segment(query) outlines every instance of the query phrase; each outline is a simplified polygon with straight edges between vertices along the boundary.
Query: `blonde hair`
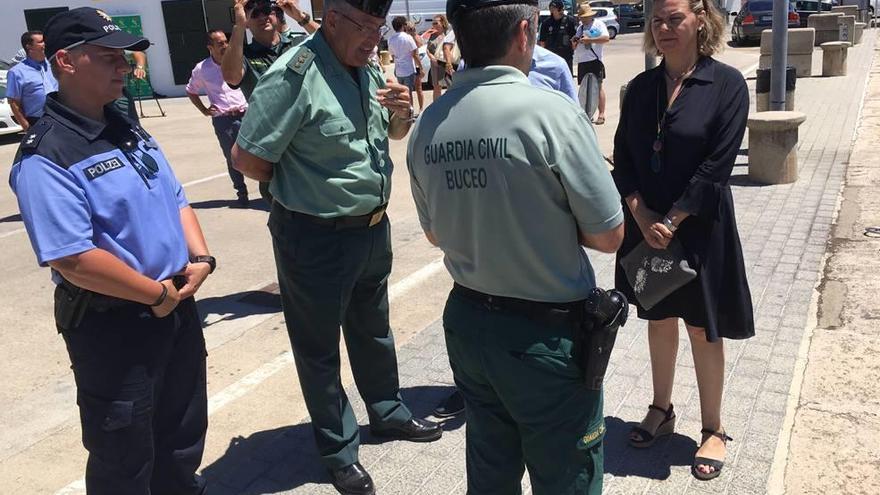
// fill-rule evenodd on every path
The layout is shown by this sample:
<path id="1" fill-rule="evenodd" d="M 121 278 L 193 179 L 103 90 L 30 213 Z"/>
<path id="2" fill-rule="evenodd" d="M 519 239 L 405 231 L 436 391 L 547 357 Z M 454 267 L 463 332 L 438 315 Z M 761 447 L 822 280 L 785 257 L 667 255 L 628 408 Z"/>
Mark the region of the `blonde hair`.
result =
<path id="1" fill-rule="evenodd" d="M 441 14 L 439 14 L 434 16 L 434 19 L 438 19 L 442 27 L 444 32 L 448 32 L 449 28 L 449 23 L 445 15 Z"/>
<path id="2" fill-rule="evenodd" d="M 718 52 L 723 45 L 724 29 L 724 20 L 716 5 L 714 0 L 686 0 L 691 11 L 699 17 L 700 13 L 704 13 L 702 27 L 697 32 L 697 44 L 699 55 L 704 56 L 710 56 Z M 661 55 L 656 45 L 651 27 L 651 19 L 646 19 L 647 26 L 645 30 L 643 46 L 646 53 L 657 56 Z"/>

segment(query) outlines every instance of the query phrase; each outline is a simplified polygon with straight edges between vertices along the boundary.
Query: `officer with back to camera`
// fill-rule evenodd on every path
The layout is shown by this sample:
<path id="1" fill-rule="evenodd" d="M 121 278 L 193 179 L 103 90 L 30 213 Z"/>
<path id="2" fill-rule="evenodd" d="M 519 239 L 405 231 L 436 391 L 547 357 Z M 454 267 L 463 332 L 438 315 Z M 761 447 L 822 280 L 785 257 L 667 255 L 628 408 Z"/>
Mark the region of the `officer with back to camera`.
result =
<path id="1" fill-rule="evenodd" d="M 425 236 L 445 253 L 445 264 L 455 282 L 443 316 L 448 354 L 455 381 L 466 402 L 468 494 L 518 494 L 525 465 L 528 469 L 535 495 L 600 494 L 602 485 L 604 421 L 602 411 L 601 371 L 595 377 L 577 356 L 591 355 L 575 350 L 595 286 L 594 272 L 583 246 L 613 254 L 623 239 L 621 202 L 585 114 L 568 97 L 556 91 L 533 87 L 527 78 L 536 36 L 537 0 L 449 0 L 446 9 L 468 69 L 458 74 L 450 90 L 423 113 L 411 136 L 407 157 L 413 195 Z M 617 308 L 625 314 L 625 301 Z"/>
<path id="2" fill-rule="evenodd" d="M 373 435 L 413 441 L 434 441 L 443 434 L 438 424 L 415 417 L 401 399 L 394 341 L 389 323 L 388 282 L 392 262 L 390 222 L 385 213 L 390 196 L 392 168 L 388 139 L 403 139 L 411 127 L 412 108 L 406 86 L 386 81 L 379 67 L 369 61 L 372 51 L 381 38 L 391 0 L 325 0 L 322 26 L 311 38 L 282 55 L 262 78 L 254 91 L 233 152 L 235 166 L 248 177 L 269 182 L 274 201 L 269 219 L 286 323 L 304 398 L 312 419 L 318 451 L 336 488 L 344 494 L 374 494 L 373 480 L 358 461 L 359 427 L 340 380 L 339 340 L 341 327 L 357 387 L 366 405 Z"/>
<path id="3" fill-rule="evenodd" d="M 75 379 L 84 446 L 89 452 L 84 479 L 89 495 L 202 494 L 206 485 L 194 474 L 201 461 L 207 425 L 205 346 L 200 319 L 193 296 L 215 266 L 197 220 L 180 184 L 154 139 L 141 127 L 110 104 L 122 94 L 125 75 L 131 70 L 122 50 L 146 50 L 150 41 L 123 32 L 105 12 L 84 6 L 54 16 L 45 27 L 47 51 L 59 82 L 59 91 L 49 95 L 44 116 L 25 135 L 9 176 L 32 245 L 41 266 L 50 266 L 55 287 L 55 321 L 67 347 Z"/>

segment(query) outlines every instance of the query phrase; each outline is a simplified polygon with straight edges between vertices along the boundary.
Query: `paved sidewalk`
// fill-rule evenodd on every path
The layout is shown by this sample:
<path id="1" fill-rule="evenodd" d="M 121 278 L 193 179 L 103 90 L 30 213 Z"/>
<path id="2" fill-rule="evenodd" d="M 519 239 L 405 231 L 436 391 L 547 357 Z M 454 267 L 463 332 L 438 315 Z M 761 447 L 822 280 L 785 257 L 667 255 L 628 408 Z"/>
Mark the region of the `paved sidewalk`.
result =
<path id="1" fill-rule="evenodd" d="M 784 488 L 787 494 L 878 494 L 880 490 L 880 395 L 876 387 L 880 379 L 880 329 L 877 324 L 880 314 L 880 277 L 880 232 L 869 230 L 880 227 L 880 161 L 876 149 L 880 132 L 880 58 L 875 58 L 866 92 L 864 105 L 845 179 L 840 208 L 833 228 L 817 306 L 817 318 L 802 349 L 803 383 L 788 416 L 793 429 L 781 451 L 785 452 Z"/>
<path id="2" fill-rule="evenodd" d="M 784 420 L 798 353 L 807 327 L 810 308 L 848 160 L 878 31 L 867 29 L 863 43 L 849 51 L 849 75 L 841 78 L 810 78 L 797 80 L 797 107 L 809 116 L 800 131 L 800 179 L 795 184 L 761 187 L 747 180 L 746 142 L 731 182 L 756 311 L 757 337 L 744 341 L 726 341 L 727 375 L 723 415 L 727 432 L 736 440 L 730 443 L 724 475 L 709 483 L 697 482 L 690 474 L 690 465 L 700 436 L 699 405 L 689 343 L 683 330 L 673 400 L 678 416 L 677 433 L 645 452 L 626 447 L 626 436 L 630 427 L 642 418 L 651 399 L 651 384 L 645 323 L 634 319 L 619 335 L 606 382 L 606 460 L 605 493 L 698 493 L 765 494 Z M 213 484 L 212 494 L 236 493 L 253 494 L 273 493 L 334 494 L 318 462 L 307 417 L 300 424 L 236 439 L 222 458 L 202 470 Z M 371 473 L 381 494 L 464 494 L 464 428 L 461 420 L 448 421 L 443 439 L 430 445 L 401 442 L 377 444 L 363 427 L 361 461 Z M 403 396 L 418 416 L 426 414 L 453 389 L 440 323 L 435 321 L 398 351 Z M 600 285 L 611 286 L 613 276 L 613 256 L 591 254 Z M 363 426 L 367 416 L 354 386 L 347 389 Z M 754 79 L 748 82 L 754 101 Z"/>

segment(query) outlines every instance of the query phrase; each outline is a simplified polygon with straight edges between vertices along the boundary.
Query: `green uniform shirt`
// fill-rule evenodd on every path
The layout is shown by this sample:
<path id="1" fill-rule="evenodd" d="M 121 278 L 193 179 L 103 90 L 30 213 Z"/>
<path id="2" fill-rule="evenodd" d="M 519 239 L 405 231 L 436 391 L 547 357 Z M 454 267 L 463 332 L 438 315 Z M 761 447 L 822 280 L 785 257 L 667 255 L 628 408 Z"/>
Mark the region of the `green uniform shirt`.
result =
<path id="1" fill-rule="evenodd" d="M 595 133 L 585 114 L 562 93 L 532 86 L 523 72 L 508 66 L 492 66 L 459 72 L 449 92 L 425 110 L 411 135 L 407 157 L 413 195 L 423 229 L 433 233 L 445 255 L 445 263 L 456 283 L 492 295 L 550 302 L 568 302 L 585 298 L 596 283 L 586 252 L 579 245 L 577 232 L 600 233 L 618 226 L 623 220 L 622 203 L 598 147 Z"/>
<path id="2" fill-rule="evenodd" d="M 279 43 L 271 47 L 267 47 L 255 40 L 245 46 L 243 52 L 244 76 L 237 86 L 229 86 L 234 89 L 241 89 L 245 96 L 249 100 L 259 80 L 279 57 L 290 49 L 300 44 L 307 37 L 281 34 Z"/>
<path id="3" fill-rule="evenodd" d="M 299 47 L 284 54 L 261 79 L 253 94 L 237 140 L 239 147 L 275 165 L 270 191 L 276 200 L 289 210 L 322 217 L 350 216 L 367 214 L 388 201 L 392 168 L 388 142 L 389 112 L 379 104 L 375 96 L 377 90 L 385 86 L 383 75 L 377 67 L 370 65 L 356 69 L 357 79 L 338 61 L 320 30 Z"/>

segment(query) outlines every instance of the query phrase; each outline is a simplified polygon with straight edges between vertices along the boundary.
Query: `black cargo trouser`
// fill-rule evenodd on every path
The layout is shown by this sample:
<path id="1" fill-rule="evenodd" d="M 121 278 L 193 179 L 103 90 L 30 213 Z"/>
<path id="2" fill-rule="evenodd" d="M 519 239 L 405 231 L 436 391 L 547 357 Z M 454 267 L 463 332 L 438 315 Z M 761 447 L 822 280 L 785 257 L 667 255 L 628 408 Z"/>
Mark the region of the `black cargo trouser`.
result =
<path id="1" fill-rule="evenodd" d="M 204 482 L 194 474 L 201 462 L 207 426 L 206 353 L 200 318 L 193 298 L 188 298 L 165 318 L 156 318 L 147 306 L 132 304 L 104 311 L 89 309 L 80 324 L 74 328 L 62 330 L 74 372 L 81 420 L 83 444 L 89 453 L 85 477 L 88 495 L 194 495 L 204 493 Z"/>

